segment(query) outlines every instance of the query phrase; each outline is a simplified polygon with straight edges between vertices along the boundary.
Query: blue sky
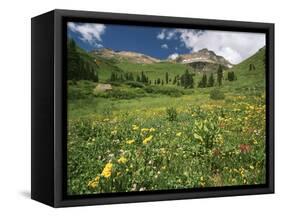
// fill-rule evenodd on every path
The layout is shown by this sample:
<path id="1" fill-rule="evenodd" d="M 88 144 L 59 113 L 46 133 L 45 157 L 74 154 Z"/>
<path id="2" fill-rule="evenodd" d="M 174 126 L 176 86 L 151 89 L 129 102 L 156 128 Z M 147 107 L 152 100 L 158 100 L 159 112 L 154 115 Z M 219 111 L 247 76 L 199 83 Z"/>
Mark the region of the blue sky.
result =
<path id="1" fill-rule="evenodd" d="M 174 40 L 165 41 L 157 39 L 157 35 L 161 33 L 162 28 L 150 27 L 136 26 L 114 25 L 106 25 L 105 32 L 101 36 L 101 41 L 93 39 L 92 43 L 88 40 L 83 39 L 81 35 L 81 31 L 72 31 L 71 28 L 68 28 L 68 35 L 76 41 L 79 45 L 79 46 L 88 51 L 102 47 L 111 49 L 115 50 L 132 51 L 141 53 L 145 54 L 161 59 L 166 59 L 170 55 L 176 53 L 183 54 L 190 53 L 191 49 L 185 47 L 183 43 L 179 43 L 178 41 Z"/>
<path id="2" fill-rule="evenodd" d="M 74 39 L 80 47 L 88 51 L 95 49 L 108 48 L 115 50 L 130 51 L 141 53 L 161 59 L 174 58 L 181 54 L 190 53 L 205 48 L 213 51 L 217 54 L 223 56 L 232 63 L 238 63 L 255 53 L 259 49 L 265 45 L 265 35 L 258 33 L 250 33 L 203 30 L 165 28 L 141 26 L 132 26 L 109 24 L 87 23 L 76 23 L 70 22 L 67 24 L 68 28 L 68 36 Z"/>

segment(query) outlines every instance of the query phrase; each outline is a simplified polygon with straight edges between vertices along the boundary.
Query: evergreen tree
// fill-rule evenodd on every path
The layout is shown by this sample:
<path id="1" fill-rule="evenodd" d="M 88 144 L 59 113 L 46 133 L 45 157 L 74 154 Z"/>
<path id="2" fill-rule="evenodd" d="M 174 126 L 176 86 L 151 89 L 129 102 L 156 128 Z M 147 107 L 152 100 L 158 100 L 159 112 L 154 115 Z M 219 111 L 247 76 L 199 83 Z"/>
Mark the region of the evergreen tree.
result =
<path id="1" fill-rule="evenodd" d="M 169 82 L 169 76 L 167 71 L 165 75 L 166 84 L 170 83 Z"/>
<path id="2" fill-rule="evenodd" d="M 68 42 L 67 57 L 67 65 L 68 63 L 67 70 L 67 79 L 70 80 L 81 80 L 79 79 L 80 63 L 80 57 L 78 51 L 77 53 L 77 49 L 75 41 L 72 39 L 71 38 Z"/>
<path id="3" fill-rule="evenodd" d="M 139 82 L 141 82 L 141 79 L 139 75 L 137 75 L 136 81 Z"/>
<path id="4" fill-rule="evenodd" d="M 161 84 L 162 85 L 164 85 L 164 81 L 162 79 Z"/>
<path id="5" fill-rule="evenodd" d="M 128 75 L 128 80 L 133 81 L 134 81 L 134 77 L 131 71 Z"/>
<path id="6" fill-rule="evenodd" d="M 209 77 L 207 86 L 209 87 L 213 87 L 214 85 L 215 80 L 214 79 L 213 73 L 211 73 L 211 75 Z"/>
<path id="7" fill-rule="evenodd" d="M 159 85 L 161 82 L 160 78 L 157 79 L 157 84 Z"/>
<path id="8" fill-rule="evenodd" d="M 201 88 L 205 88 L 207 85 L 207 78 L 206 74 L 203 74 L 201 81 L 198 83 L 198 87 Z"/>
<path id="9" fill-rule="evenodd" d="M 190 73 L 189 72 L 187 68 L 185 72 L 183 75 L 182 75 L 180 79 L 181 85 L 182 86 L 185 88 L 193 88 L 194 86 L 194 81 L 193 77 L 194 75 Z"/>
<path id="10" fill-rule="evenodd" d="M 255 65 L 251 63 L 249 66 L 249 71 L 255 70 Z"/>
<path id="11" fill-rule="evenodd" d="M 173 82 L 174 86 L 177 82 L 177 76 L 175 76 Z"/>
<path id="12" fill-rule="evenodd" d="M 219 65 L 217 72 L 217 82 L 220 87 L 222 84 L 223 74 L 223 70 L 221 65 Z"/>
<path id="13" fill-rule="evenodd" d="M 113 71 L 111 72 L 110 81 L 117 81 L 118 79 L 117 73 Z"/>
<path id="14" fill-rule="evenodd" d="M 227 78 L 229 81 L 233 81 L 237 79 L 236 78 L 234 71 L 229 71 L 231 72 L 228 72 Z"/>

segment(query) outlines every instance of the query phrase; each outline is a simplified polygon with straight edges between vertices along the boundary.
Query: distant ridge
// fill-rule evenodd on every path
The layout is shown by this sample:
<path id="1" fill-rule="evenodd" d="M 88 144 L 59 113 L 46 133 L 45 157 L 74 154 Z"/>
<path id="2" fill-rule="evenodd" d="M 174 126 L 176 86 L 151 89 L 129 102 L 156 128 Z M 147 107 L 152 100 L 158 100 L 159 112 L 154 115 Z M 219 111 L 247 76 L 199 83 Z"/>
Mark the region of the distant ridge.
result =
<path id="1" fill-rule="evenodd" d="M 127 61 L 135 63 L 146 64 L 148 64 L 160 62 L 160 60 L 156 58 L 140 53 L 129 51 L 115 51 L 111 49 L 105 48 L 103 48 L 98 50 L 94 50 L 90 53 L 101 56 L 108 59 L 115 59 L 121 61 Z"/>
<path id="2" fill-rule="evenodd" d="M 206 48 L 199 50 L 199 51 L 188 54 L 179 55 L 176 59 L 172 60 L 179 63 L 183 63 L 187 64 L 198 63 L 198 62 L 203 63 L 208 63 L 221 65 L 227 68 L 230 68 L 234 65 L 227 60 L 223 57 L 215 54 L 216 53 L 212 51 L 207 49 L 208 48 Z"/>

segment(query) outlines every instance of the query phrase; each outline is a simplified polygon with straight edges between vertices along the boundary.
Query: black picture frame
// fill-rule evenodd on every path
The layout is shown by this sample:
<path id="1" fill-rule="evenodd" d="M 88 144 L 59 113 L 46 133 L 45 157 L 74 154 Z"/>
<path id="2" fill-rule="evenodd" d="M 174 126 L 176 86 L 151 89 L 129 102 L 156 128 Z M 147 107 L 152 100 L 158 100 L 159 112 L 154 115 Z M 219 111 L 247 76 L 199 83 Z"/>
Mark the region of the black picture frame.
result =
<path id="1" fill-rule="evenodd" d="M 54 207 L 64 207 L 73 206 L 153 201 L 198 198 L 231 196 L 274 193 L 274 23 L 263 23 L 232 21 L 155 16 L 79 11 L 63 10 L 54 10 L 33 18 L 31 24 L 31 46 L 32 56 L 31 73 L 32 85 L 31 89 L 32 95 L 32 117 L 31 170 L 32 174 L 31 181 L 31 198 Z M 66 139 L 67 133 L 66 122 L 67 114 L 65 69 L 66 65 L 65 53 L 66 49 L 66 21 L 84 21 L 117 24 L 187 28 L 247 32 L 257 32 L 266 34 L 266 150 L 266 163 L 267 175 L 266 184 L 250 186 L 251 185 L 224 187 L 218 187 L 195 189 L 143 192 L 136 192 L 75 196 L 66 196 Z"/>

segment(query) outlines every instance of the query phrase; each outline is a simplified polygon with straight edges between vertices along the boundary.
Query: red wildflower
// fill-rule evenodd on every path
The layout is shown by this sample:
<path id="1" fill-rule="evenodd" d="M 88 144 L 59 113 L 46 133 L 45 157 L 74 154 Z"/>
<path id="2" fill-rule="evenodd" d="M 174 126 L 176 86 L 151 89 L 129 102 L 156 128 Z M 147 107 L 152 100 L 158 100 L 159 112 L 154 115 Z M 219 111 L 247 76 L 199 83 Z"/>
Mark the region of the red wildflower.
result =
<path id="1" fill-rule="evenodd" d="M 250 144 L 240 144 L 239 147 L 241 153 L 246 153 L 250 152 L 252 148 L 251 148 Z"/>

